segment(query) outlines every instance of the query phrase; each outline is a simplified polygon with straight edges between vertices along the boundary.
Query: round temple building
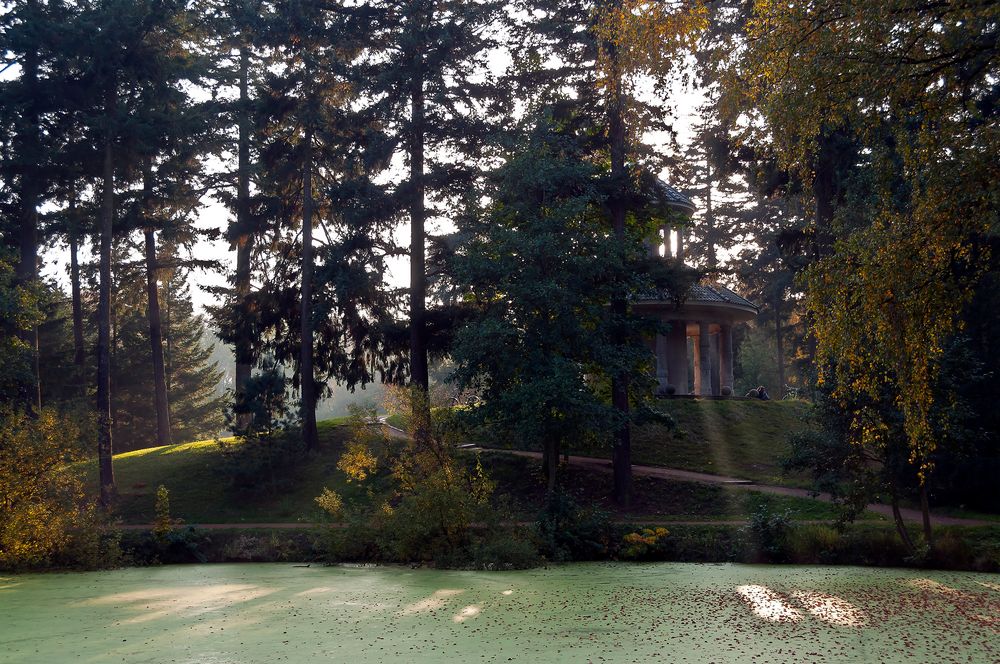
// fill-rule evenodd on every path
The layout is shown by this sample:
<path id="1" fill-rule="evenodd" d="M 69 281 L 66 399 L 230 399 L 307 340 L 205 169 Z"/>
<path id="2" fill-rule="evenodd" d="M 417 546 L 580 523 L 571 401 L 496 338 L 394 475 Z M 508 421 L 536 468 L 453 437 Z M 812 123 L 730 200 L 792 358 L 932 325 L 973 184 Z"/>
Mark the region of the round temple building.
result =
<path id="1" fill-rule="evenodd" d="M 633 310 L 638 314 L 661 321 L 669 330 L 664 334 L 657 334 L 650 344 L 656 360 L 657 393 L 664 395 L 733 396 L 734 390 L 733 326 L 755 319 L 758 307 L 725 286 L 704 282 L 693 286 L 683 299 L 664 293 L 643 297 L 633 302 Z M 646 242 L 652 256 L 662 256 L 664 260 L 684 260 L 683 235 L 674 224 L 665 224 Z M 667 208 L 663 217 L 690 216 L 696 209 L 691 200 L 666 183 L 657 181 L 657 205 Z"/>

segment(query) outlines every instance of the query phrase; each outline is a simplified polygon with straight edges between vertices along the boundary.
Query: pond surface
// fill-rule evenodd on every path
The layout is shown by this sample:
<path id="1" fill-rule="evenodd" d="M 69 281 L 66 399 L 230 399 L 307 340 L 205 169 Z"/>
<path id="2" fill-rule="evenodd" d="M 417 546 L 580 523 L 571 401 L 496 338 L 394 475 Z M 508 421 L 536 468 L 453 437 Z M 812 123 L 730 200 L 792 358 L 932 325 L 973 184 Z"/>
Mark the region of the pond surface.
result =
<path id="1" fill-rule="evenodd" d="M 64 662 L 171 662 L 199 664 L 298 662 L 654 662 L 1000 662 L 1000 580 L 999 575 L 925 572 L 920 570 L 679 564 L 579 564 L 513 573 L 460 572 L 399 568 L 297 566 L 280 564 L 219 564 L 132 569 L 104 572 L 0 577 L 0 662 L 60 664 Z"/>

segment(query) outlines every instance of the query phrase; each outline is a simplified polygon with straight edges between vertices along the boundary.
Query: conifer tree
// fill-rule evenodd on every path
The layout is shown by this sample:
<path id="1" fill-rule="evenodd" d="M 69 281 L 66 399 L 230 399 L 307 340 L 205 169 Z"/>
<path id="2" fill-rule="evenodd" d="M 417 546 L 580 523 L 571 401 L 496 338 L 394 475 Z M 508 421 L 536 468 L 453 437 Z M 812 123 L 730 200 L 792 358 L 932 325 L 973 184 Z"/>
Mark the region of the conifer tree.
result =
<path id="1" fill-rule="evenodd" d="M 370 110 L 390 133 L 406 163 L 407 175 L 402 185 L 387 191 L 387 203 L 404 216 L 410 226 L 409 353 L 410 384 L 425 394 L 428 388 L 428 350 L 435 345 L 434 333 L 438 325 L 428 310 L 427 222 L 443 212 L 436 206 L 460 197 L 476 179 L 485 141 L 490 134 L 488 106 L 496 92 L 490 83 L 485 59 L 496 42 L 493 35 L 504 4 L 498 0 L 381 0 L 371 4 L 371 45 L 366 63 L 359 71 L 360 93 L 376 102 Z M 426 398 L 417 398 L 414 403 L 427 404 Z"/>
<path id="2" fill-rule="evenodd" d="M 626 256 L 628 220 L 642 205 L 642 182 L 647 181 L 654 155 L 641 139 L 645 131 L 655 129 L 671 130 L 662 107 L 637 95 L 636 83 L 641 76 L 653 80 L 658 94 L 668 90 L 685 53 L 693 48 L 697 34 L 704 27 L 704 10 L 699 3 L 627 0 L 523 0 L 518 4 L 526 17 L 517 30 L 524 54 L 515 60 L 518 87 L 528 99 L 553 98 L 572 88 L 577 112 L 589 119 L 595 138 L 592 150 L 610 165 L 606 181 L 608 221 L 613 241 Z M 612 370 L 612 401 L 619 415 L 612 452 L 616 503 L 628 505 L 631 495 L 631 445 L 629 417 L 629 379 L 632 368 L 625 363 Z M 613 294 L 609 309 L 618 326 L 614 336 L 624 349 L 636 343 L 629 321 L 628 293 L 625 287 L 627 268 L 616 277 L 622 285 Z M 621 352 L 623 360 L 631 355 Z"/>

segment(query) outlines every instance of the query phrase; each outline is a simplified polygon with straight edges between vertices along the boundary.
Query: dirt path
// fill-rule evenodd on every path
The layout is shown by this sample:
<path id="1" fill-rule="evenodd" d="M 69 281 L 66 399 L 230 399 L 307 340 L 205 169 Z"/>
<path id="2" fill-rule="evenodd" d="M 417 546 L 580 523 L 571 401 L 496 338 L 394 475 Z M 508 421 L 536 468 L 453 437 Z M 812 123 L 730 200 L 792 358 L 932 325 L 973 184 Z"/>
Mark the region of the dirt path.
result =
<path id="1" fill-rule="evenodd" d="M 761 484 L 749 480 L 725 476 L 656 466 L 632 465 L 633 475 L 639 476 L 731 486 L 770 494 L 817 499 L 832 503 L 832 497 L 826 493 L 815 495 L 807 489 Z M 570 455 L 569 460 L 570 465 L 611 473 L 611 462 L 606 459 Z M 960 525 L 971 526 L 998 525 L 990 521 L 943 516 L 931 514 L 931 522 L 935 525 Z M 475 448 L 532 458 L 541 459 L 541 453 L 528 451 L 506 450 L 491 448 Z M 878 503 L 868 504 L 868 510 L 892 519 L 892 509 L 890 505 Z M 921 511 L 915 509 L 899 508 L 904 520 L 918 523 L 922 521 Z"/>

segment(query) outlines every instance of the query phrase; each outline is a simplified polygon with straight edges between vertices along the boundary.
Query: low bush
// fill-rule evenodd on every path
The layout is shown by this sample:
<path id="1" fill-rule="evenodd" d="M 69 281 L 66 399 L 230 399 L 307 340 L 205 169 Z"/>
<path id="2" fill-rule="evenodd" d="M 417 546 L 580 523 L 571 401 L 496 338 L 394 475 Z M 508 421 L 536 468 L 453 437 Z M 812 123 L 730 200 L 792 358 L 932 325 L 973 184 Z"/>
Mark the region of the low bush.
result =
<path id="1" fill-rule="evenodd" d="M 542 509 L 537 516 L 536 525 L 540 552 L 546 559 L 557 562 L 572 561 L 598 560 L 607 558 L 612 549 L 612 542 L 616 541 L 607 513 L 592 507 L 583 508 L 568 494 L 562 491 L 556 491 L 549 494 Z"/>
<path id="2" fill-rule="evenodd" d="M 789 554 L 788 548 L 790 532 L 792 528 L 790 515 L 788 511 L 774 512 L 767 501 L 762 501 L 750 514 L 749 523 L 744 531 L 750 551 L 751 559 L 755 562 L 786 562 Z"/>
<path id="3" fill-rule="evenodd" d="M 304 441 L 295 426 L 296 422 L 286 400 L 286 379 L 275 369 L 256 374 L 247 384 L 245 392 L 226 414 L 226 427 L 235 433 L 234 440 L 216 440 L 221 452 L 220 470 L 229 480 L 233 488 L 251 493 L 277 493 L 291 485 L 295 478 L 295 470 L 305 453 Z"/>

